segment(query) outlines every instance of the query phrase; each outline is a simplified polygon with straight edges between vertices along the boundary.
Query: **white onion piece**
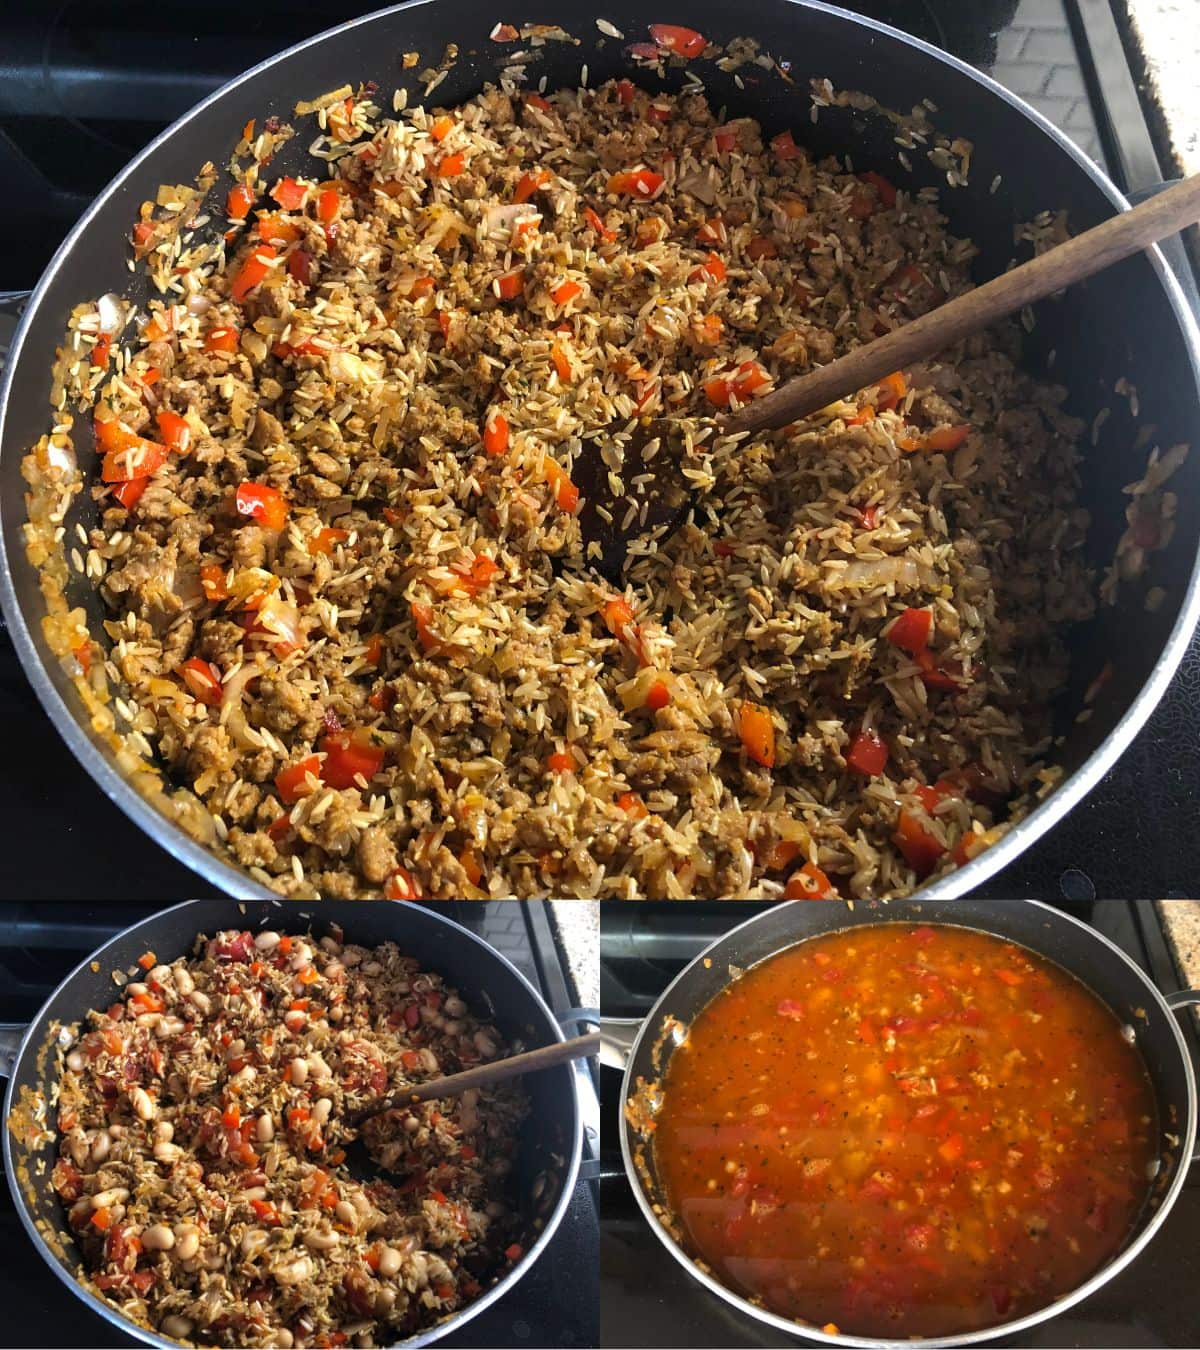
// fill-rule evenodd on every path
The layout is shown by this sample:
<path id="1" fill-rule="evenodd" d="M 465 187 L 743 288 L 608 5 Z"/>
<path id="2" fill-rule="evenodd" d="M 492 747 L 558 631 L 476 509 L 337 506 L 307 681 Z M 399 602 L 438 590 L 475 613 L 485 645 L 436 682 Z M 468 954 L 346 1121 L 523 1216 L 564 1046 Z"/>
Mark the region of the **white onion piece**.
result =
<path id="1" fill-rule="evenodd" d="M 873 586 L 893 583 L 916 587 L 920 581 L 920 572 L 916 563 L 911 558 L 885 557 L 873 560 L 855 560 L 829 578 L 830 584 L 839 584 Z"/>
<path id="2" fill-rule="evenodd" d="M 270 595 L 263 603 L 258 612 L 258 620 L 262 627 L 273 635 L 284 641 L 297 646 L 301 643 L 300 615 L 296 605 L 283 600 L 277 595 Z"/>
<path id="3" fill-rule="evenodd" d="M 512 233 L 517 221 L 523 218 L 540 220 L 540 214 L 526 203 L 491 204 L 485 211 L 483 218 L 485 237 L 500 238 Z"/>
<path id="4" fill-rule="evenodd" d="M 119 297 L 112 293 L 106 293 L 98 299 L 98 308 L 101 332 L 111 336 L 125 326 L 124 307 Z"/>
<path id="5" fill-rule="evenodd" d="M 77 459 L 73 448 L 68 445 L 59 444 L 54 440 L 50 440 L 47 445 L 46 456 L 47 463 L 50 468 L 65 476 L 73 476 L 77 469 Z"/>

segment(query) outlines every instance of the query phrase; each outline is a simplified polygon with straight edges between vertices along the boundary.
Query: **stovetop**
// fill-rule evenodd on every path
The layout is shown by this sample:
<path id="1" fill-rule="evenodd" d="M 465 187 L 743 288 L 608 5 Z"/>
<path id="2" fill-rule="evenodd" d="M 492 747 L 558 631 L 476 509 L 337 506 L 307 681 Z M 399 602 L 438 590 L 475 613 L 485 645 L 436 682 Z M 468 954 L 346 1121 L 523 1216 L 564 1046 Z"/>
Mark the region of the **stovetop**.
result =
<path id="1" fill-rule="evenodd" d="M 595 1347 L 599 1342 L 599 1314 L 593 1290 L 597 1260 L 598 1192 L 596 1180 L 579 1180 L 563 1222 L 542 1257 L 516 1287 L 464 1327 L 439 1342 L 448 1347 Z M 0 900 L 0 1022 L 22 1022 L 32 1017 L 64 976 L 113 934 L 162 908 L 162 903 L 131 902 L 36 904 Z M 24 1234 L 7 1185 L 0 1185 L 0 1308 L 4 1309 L 0 1346 L 12 1350 L 33 1345 L 48 1350 L 136 1345 L 69 1296 Z M 451 902 L 431 906 L 462 924 L 508 958 L 542 994 L 557 1019 L 572 1011 L 573 994 L 551 928 L 548 907 L 538 902 Z M 578 1080 L 585 1127 L 584 1158 L 596 1158 L 599 1120 L 593 1068 L 581 1064 Z"/>
<path id="2" fill-rule="evenodd" d="M 0 215 L 0 289 L 28 290 L 70 226 L 96 193 L 152 135 L 221 83 L 260 59 L 330 25 L 336 15 L 325 0 L 210 0 L 204 5 L 129 6 L 122 0 L 6 0 L 0 24 L 0 165 L 11 208 Z M 906 30 L 989 72 L 1044 113 L 1133 193 L 1158 181 L 1162 174 L 1108 0 L 842 0 L 848 7 Z M 1086 900 L 1098 895 L 1185 894 L 1194 871 L 1191 837 L 1182 827 L 1181 806 L 1195 790 L 1195 747 L 1200 741 L 1200 642 L 1194 643 L 1154 717 L 1111 773 L 1069 817 L 981 890 L 985 896 L 1058 896 Z M 210 887 L 147 839 L 94 787 L 54 732 L 25 680 L 6 635 L 0 631 L 0 723 L 6 728 L 6 769 L 0 773 L 0 815 L 29 846 L 0 855 L 0 894 L 37 898 L 84 897 L 101 877 L 107 893 L 136 897 L 210 895 Z M 1195 293 L 1179 241 L 1166 251 Z M 352 3 L 335 8 L 346 19 L 374 7 Z M 6 339 L 0 302 L 0 348 Z"/>
<path id="3" fill-rule="evenodd" d="M 810 1343 L 745 1318 L 696 1282 L 663 1247 L 642 1216 L 623 1169 L 618 1132 L 620 1073 L 602 1069 L 600 1286 L 605 1350 L 650 1345 L 658 1347 L 784 1347 Z M 1192 1347 L 1200 1334 L 1200 1169 L 1193 1167 L 1190 1179 L 1149 1249 L 1092 1297 L 1062 1315 L 1016 1338 L 996 1338 L 987 1344 L 1041 1350 L 1057 1347 Z M 605 1016 L 643 1017 L 677 973 L 713 940 L 766 906 L 758 904 L 606 902 L 602 909 L 601 994 Z M 1109 900 L 1062 906 L 1091 924 L 1140 964 L 1164 993 L 1181 987 L 1152 901 Z M 1190 1029 L 1193 1052 L 1198 1040 Z"/>

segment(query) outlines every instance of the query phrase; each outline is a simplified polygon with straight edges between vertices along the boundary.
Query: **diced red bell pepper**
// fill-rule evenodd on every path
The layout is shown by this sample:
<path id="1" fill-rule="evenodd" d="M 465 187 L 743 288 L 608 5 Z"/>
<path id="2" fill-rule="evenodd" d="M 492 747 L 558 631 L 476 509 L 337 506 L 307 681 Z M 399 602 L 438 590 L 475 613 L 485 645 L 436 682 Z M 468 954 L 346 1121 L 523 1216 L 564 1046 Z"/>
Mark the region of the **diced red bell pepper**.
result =
<path id="1" fill-rule="evenodd" d="M 897 189 L 885 176 L 873 171 L 866 171 L 858 175 L 861 181 L 874 187 L 883 205 L 889 208 L 894 205 L 897 197 Z"/>
<path id="2" fill-rule="evenodd" d="M 387 899 L 396 900 L 417 900 L 421 898 L 415 882 L 410 873 L 403 868 L 396 868 L 385 881 L 384 894 Z M 414 1003 L 413 1010 L 418 1011 Z M 417 1014 L 419 1021 L 419 1010 Z"/>
<path id="3" fill-rule="evenodd" d="M 888 748 L 886 743 L 876 732 L 863 729 L 855 736 L 846 755 L 847 766 L 870 777 L 879 775 L 883 771 L 888 759 Z"/>
<path id="4" fill-rule="evenodd" d="M 291 805 L 315 790 L 315 781 L 321 781 L 321 761 L 318 755 L 313 754 L 292 765 L 286 767 L 277 774 L 274 781 L 277 793 L 284 804 Z"/>
<path id="5" fill-rule="evenodd" d="M 750 758 L 760 765 L 770 768 L 774 766 L 776 753 L 776 736 L 774 724 L 767 710 L 748 701 L 742 701 L 739 714 L 739 734 L 742 744 Z"/>
<path id="6" fill-rule="evenodd" d="M 289 275 L 301 285 L 306 287 L 310 285 L 312 280 L 312 258 L 307 250 L 297 248 L 290 252 L 287 259 L 287 270 Z"/>
<path id="7" fill-rule="evenodd" d="M 197 657 L 193 657 L 184 662 L 180 668 L 180 672 L 187 686 L 197 700 L 209 706 L 216 706 L 221 702 L 223 691 L 220 672 L 209 662 Z"/>
<path id="8" fill-rule="evenodd" d="M 734 126 L 721 126 L 714 130 L 714 142 L 718 153 L 728 153 L 735 149 L 738 142 L 737 131 Z"/>
<path id="9" fill-rule="evenodd" d="M 277 251 L 272 245 L 263 243 L 257 246 L 243 264 L 231 284 L 231 297 L 239 304 L 265 279 L 271 270 L 271 264 L 277 256 Z"/>
<path id="10" fill-rule="evenodd" d="M 925 877 L 935 869 L 945 852 L 943 845 L 924 826 L 918 816 L 902 808 L 898 817 L 896 832 L 891 837 L 908 864 L 919 877 Z"/>
<path id="11" fill-rule="evenodd" d="M 706 38 L 696 30 L 686 27 L 669 24 L 650 24 L 649 31 L 652 39 L 657 46 L 664 48 L 685 59 L 692 59 L 702 54 L 708 44 Z"/>
<path id="12" fill-rule="evenodd" d="M 464 152 L 456 152 L 442 158 L 435 167 L 435 176 L 441 179 L 449 179 L 459 176 L 464 172 L 466 165 L 466 160 Z"/>
<path id="13" fill-rule="evenodd" d="M 653 712 L 657 712 L 668 706 L 671 700 L 670 688 L 664 680 L 657 680 L 652 683 L 647 692 L 645 706 Z"/>
<path id="14" fill-rule="evenodd" d="M 571 300 L 582 294 L 583 288 L 579 283 L 568 280 L 551 289 L 551 297 L 557 305 L 562 306 L 569 304 Z"/>
<path id="15" fill-rule="evenodd" d="M 770 147 L 776 158 L 782 162 L 788 162 L 801 156 L 803 152 L 795 143 L 790 129 L 776 135 L 770 141 Z"/>
<path id="16" fill-rule="evenodd" d="M 430 652 L 438 648 L 441 644 L 431 627 L 433 614 L 431 605 L 419 602 L 412 602 L 411 609 L 419 643 L 424 651 Z"/>
<path id="17" fill-rule="evenodd" d="M 550 754 L 546 760 L 546 769 L 553 773 L 560 773 L 573 772 L 576 768 L 576 762 L 573 755 L 564 751 L 558 751 Z"/>
<path id="18" fill-rule="evenodd" d="M 148 477 L 142 477 L 125 481 L 118 484 L 112 489 L 113 497 L 127 510 L 131 510 L 136 504 L 144 493 L 150 481 Z"/>
<path id="19" fill-rule="evenodd" d="M 244 184 L 239 184 L 229 191 L 227 195 L 227 215 L 231 218 L 237 220 L 244 220 L 248 215 L 255 201 L 255 195 L 252 189 Z"/>
<path id="20" fill-rule="evenodd" d="M 229 354 L 236 353 L 239 346 L 240 334 L 236 328 L 227 326 L 218 326 L 209 330 L 205 337 L 203 349 L 207 352 L 219 352 Z"/>
<path id="21" fill-rule="evenodd" d="M 303 204 L 307 195 L 308 188 L 293 178 L 289 176 L 280 179 L 270 190 L 269 196 L 279 204 L 285 211 L 294 211 L 300 208 Z"/>
<path id="22" fill-rule="evenodd" d="M 108 451 L 104 456 L 101 467 L 101 478 L 104 483 L 114 483 L 147 478 L 166 462 L 168 451 L 164 445 L 127 433 L 127 438 L 120 448 Z"/>
<path id="23" fill-rule="evenodd" d="M 504 454 L 509 445 L 509 427 L 506 419 L 498 409 L 493 408 L 489 412 L 485 421 L 482 440 L 485 451 L 488 455 L 497 456 Z"/>
<path id="24" fill-rule="evenodd" d="M 238 513 L 253 519 L 268 529 L 281 530 L 287 521 L 289 510 L 289 500 L 277 489 L 269 485 L 245 481 L 238 486 L 235 496 L 235 505 Z"/>
<path id="25" fill-rule="evenodd" d="M 330 556 L 337 545 L 346 541 L 349 537 L 349 531 L 336 527 L 322 527 L 311 536 L 307 543 L 307 550 L 310 556 Z"/>
<path id="26" fill-rule="evenodd" d="M 724 281 L 727 275 L 727 268 L 725 262 L 715 253 L 710 252 L 705 262 L 691 271 L 688 278 L 689 282 L 702 281 L 706 283 L 719 284 Z"/>
<path id="27" fill-rule="evenodd" d="M 633 102 L 636 91 L 636 86 L 629 80 L 624 78 L 617 81 L 616 88 L 618 100 L 623 106 L 628 106 Z"/>
<path id="28" fill-rule="evenodd" d="M 518 268 L 500 275 L 493 282 L 493 289 L 498 298 L 502 300 L 511 300 L 522 294 L 524 287 L 524 275 L 523 270 Z"/>
<path id="29" fill-rule="evenodd" d="M 607 184 L 607 192 L 617 195 L 624 195 L 643 198 L 649 198 L 659 191 L 665 181 L 663 175 L 646 168 L 623 171 L 611 175 Z"/>
<path id="30" fill-rule="evenodd" d="M 556 503 L 563 512 L 573 514 L 578 507 L 580 496 L 580 490 L 562 467 L 547 455 L 544 460 L 544 474 L 554 493 Z"/>
<path id="31" fill-rule="evenodd" d="M 537 93 L 529 93 L 525 95 L 525 103 L 545 113 L 552 112 L 552 106 L 549 100 Z"/>
<path id="32" fill-rule="evenodd" d="M 970 425 L 947 425 L 932 429 L 923 437 L 921 448 L 927 451 L 948 452 L 955 450 L 961 446 L 971 431 Z"/>
<path id="33" fill-rule="evenodd" d="M 639 795 L 630 790 L 619 795 L 617 799 L 617 806 L 633 820 L 638 820 L 646 818 L 650 815 L 649 809 Z"/>
<path id="34" fill-rule="evenodd" d="M 454 119 L 449 116 L 443 115 L 434 119 L 429 129 L 430 135 L 435 142 L 442 142 L 454 128 Z"/>
<path id="35" fill-rule="evenodd" d="M 553 181 L 553 174 L 544 169 L 538 169 L 525 172 L 520 179 L 513 193 L 513 203 L 522 204 L 530 200 L 536 192 Z"/>
<path id="36" fill-rule="evenodd" d="M 907 383 L 903 372 L 898 371 L 885 376 L 878 386 L 879 394 L 876 404 L 877 411 L 894 409 L 906 396 L 908 391 Z"/>
<path id="37" fill-rule="evenodd" d="M 886 639 L 893 645 L 914 655 L 928 646 L 933 629 L 933 616 L 930 610 L 923 608 L 906 608 L 885 632 Z"/>
<path id="38" fill-rule="evenodd" d="M 834 897 L 836 893 L 827 875 L 816 864 L 806 863 L 790 877 L 784 892 L 784 899 L 803 899 L 820 900 Z"/>
<path id="39" fill-rule="evenodd" d="M 360 729 L 352 732 L 344 731 L 325 735 L 320 742 L 320 749 L 326 753 L 321 772 L 323 782 L 336 789 L 345 789 L 358 785 L 356 779 L 360 776 L 368 782 L 381 770 L 385 756 L 385 749 L 372 743 L 368 732 Z"/>
<path id="40" fill-rule="evenodd" d="M 191 430 L 185 418 L 173 411 L 162 409 L 156 415 L 156 421 L 162 440 L 170 450 L 184 454 L 189 449 L 191 438 Z"/>
<path id="41" fill-rule="evenodd" d="M 92 349 L 91 356 L 91 365 L 95 368 L 102 368 L 108 365 L 113 338 L 111 334 L 101 333 Z"/>

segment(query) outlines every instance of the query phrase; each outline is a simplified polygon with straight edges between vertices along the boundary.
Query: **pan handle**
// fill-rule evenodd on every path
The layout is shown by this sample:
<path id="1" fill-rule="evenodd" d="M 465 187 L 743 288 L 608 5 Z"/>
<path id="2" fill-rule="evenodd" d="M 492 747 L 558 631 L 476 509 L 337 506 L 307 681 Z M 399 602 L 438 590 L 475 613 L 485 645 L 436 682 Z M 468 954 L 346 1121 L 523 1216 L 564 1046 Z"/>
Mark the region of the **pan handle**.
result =
<path id="1" fill-rule="evenodd" d="M 1200 1007 L 1200 989 L 1187 989 L 1164 995 L 1165 1002 L 1172 1011 L 1177 1011 L 1191 1007 Z M 1192 1164 L 1200 1163 L 1200 1142 L 1199 1140 L 1191 1159 Z"/>
<path id="2" fill-rule="evenodd" d="M 23 1023 L 0 1023 L 0 1079 L 6 1079 L 10 1077 L 15 1066 L 16 1056 L 27 1029 Z"/>
<path id="3" fill-rule="evenodd" d="M 624 1070 L 642 1024 L 642 1018 L 618 1018 L 602 1017 L 600 1024 L 601 1036 L 601 1063 L 608 1067 Z"/>

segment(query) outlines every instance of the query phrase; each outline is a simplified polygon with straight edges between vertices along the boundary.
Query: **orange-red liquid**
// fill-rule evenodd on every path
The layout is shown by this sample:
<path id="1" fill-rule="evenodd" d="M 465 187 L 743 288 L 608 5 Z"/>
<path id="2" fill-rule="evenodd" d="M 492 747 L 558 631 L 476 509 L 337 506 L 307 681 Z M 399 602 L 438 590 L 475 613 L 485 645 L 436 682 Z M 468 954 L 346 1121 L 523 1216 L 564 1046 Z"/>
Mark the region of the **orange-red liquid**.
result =
<path id="1" fill-rule="evenodd" d="M 705 1007 L 670 1063 L 653 1145 L 658 1174 L 690 1245 L 721 1281 L 783 1315 L 872 1337 L 936 1336 L 996 1324 L 1028 1314 L 1078 1286 L 1117 1253 L 1146 1198 L 1157 1139 L 1155 1098 L 1143 1065 L 1112 1013 L 1070 975 L 1023 948 L 964 928 L 879 924 L 806 941 L 751 970 Z"/>

